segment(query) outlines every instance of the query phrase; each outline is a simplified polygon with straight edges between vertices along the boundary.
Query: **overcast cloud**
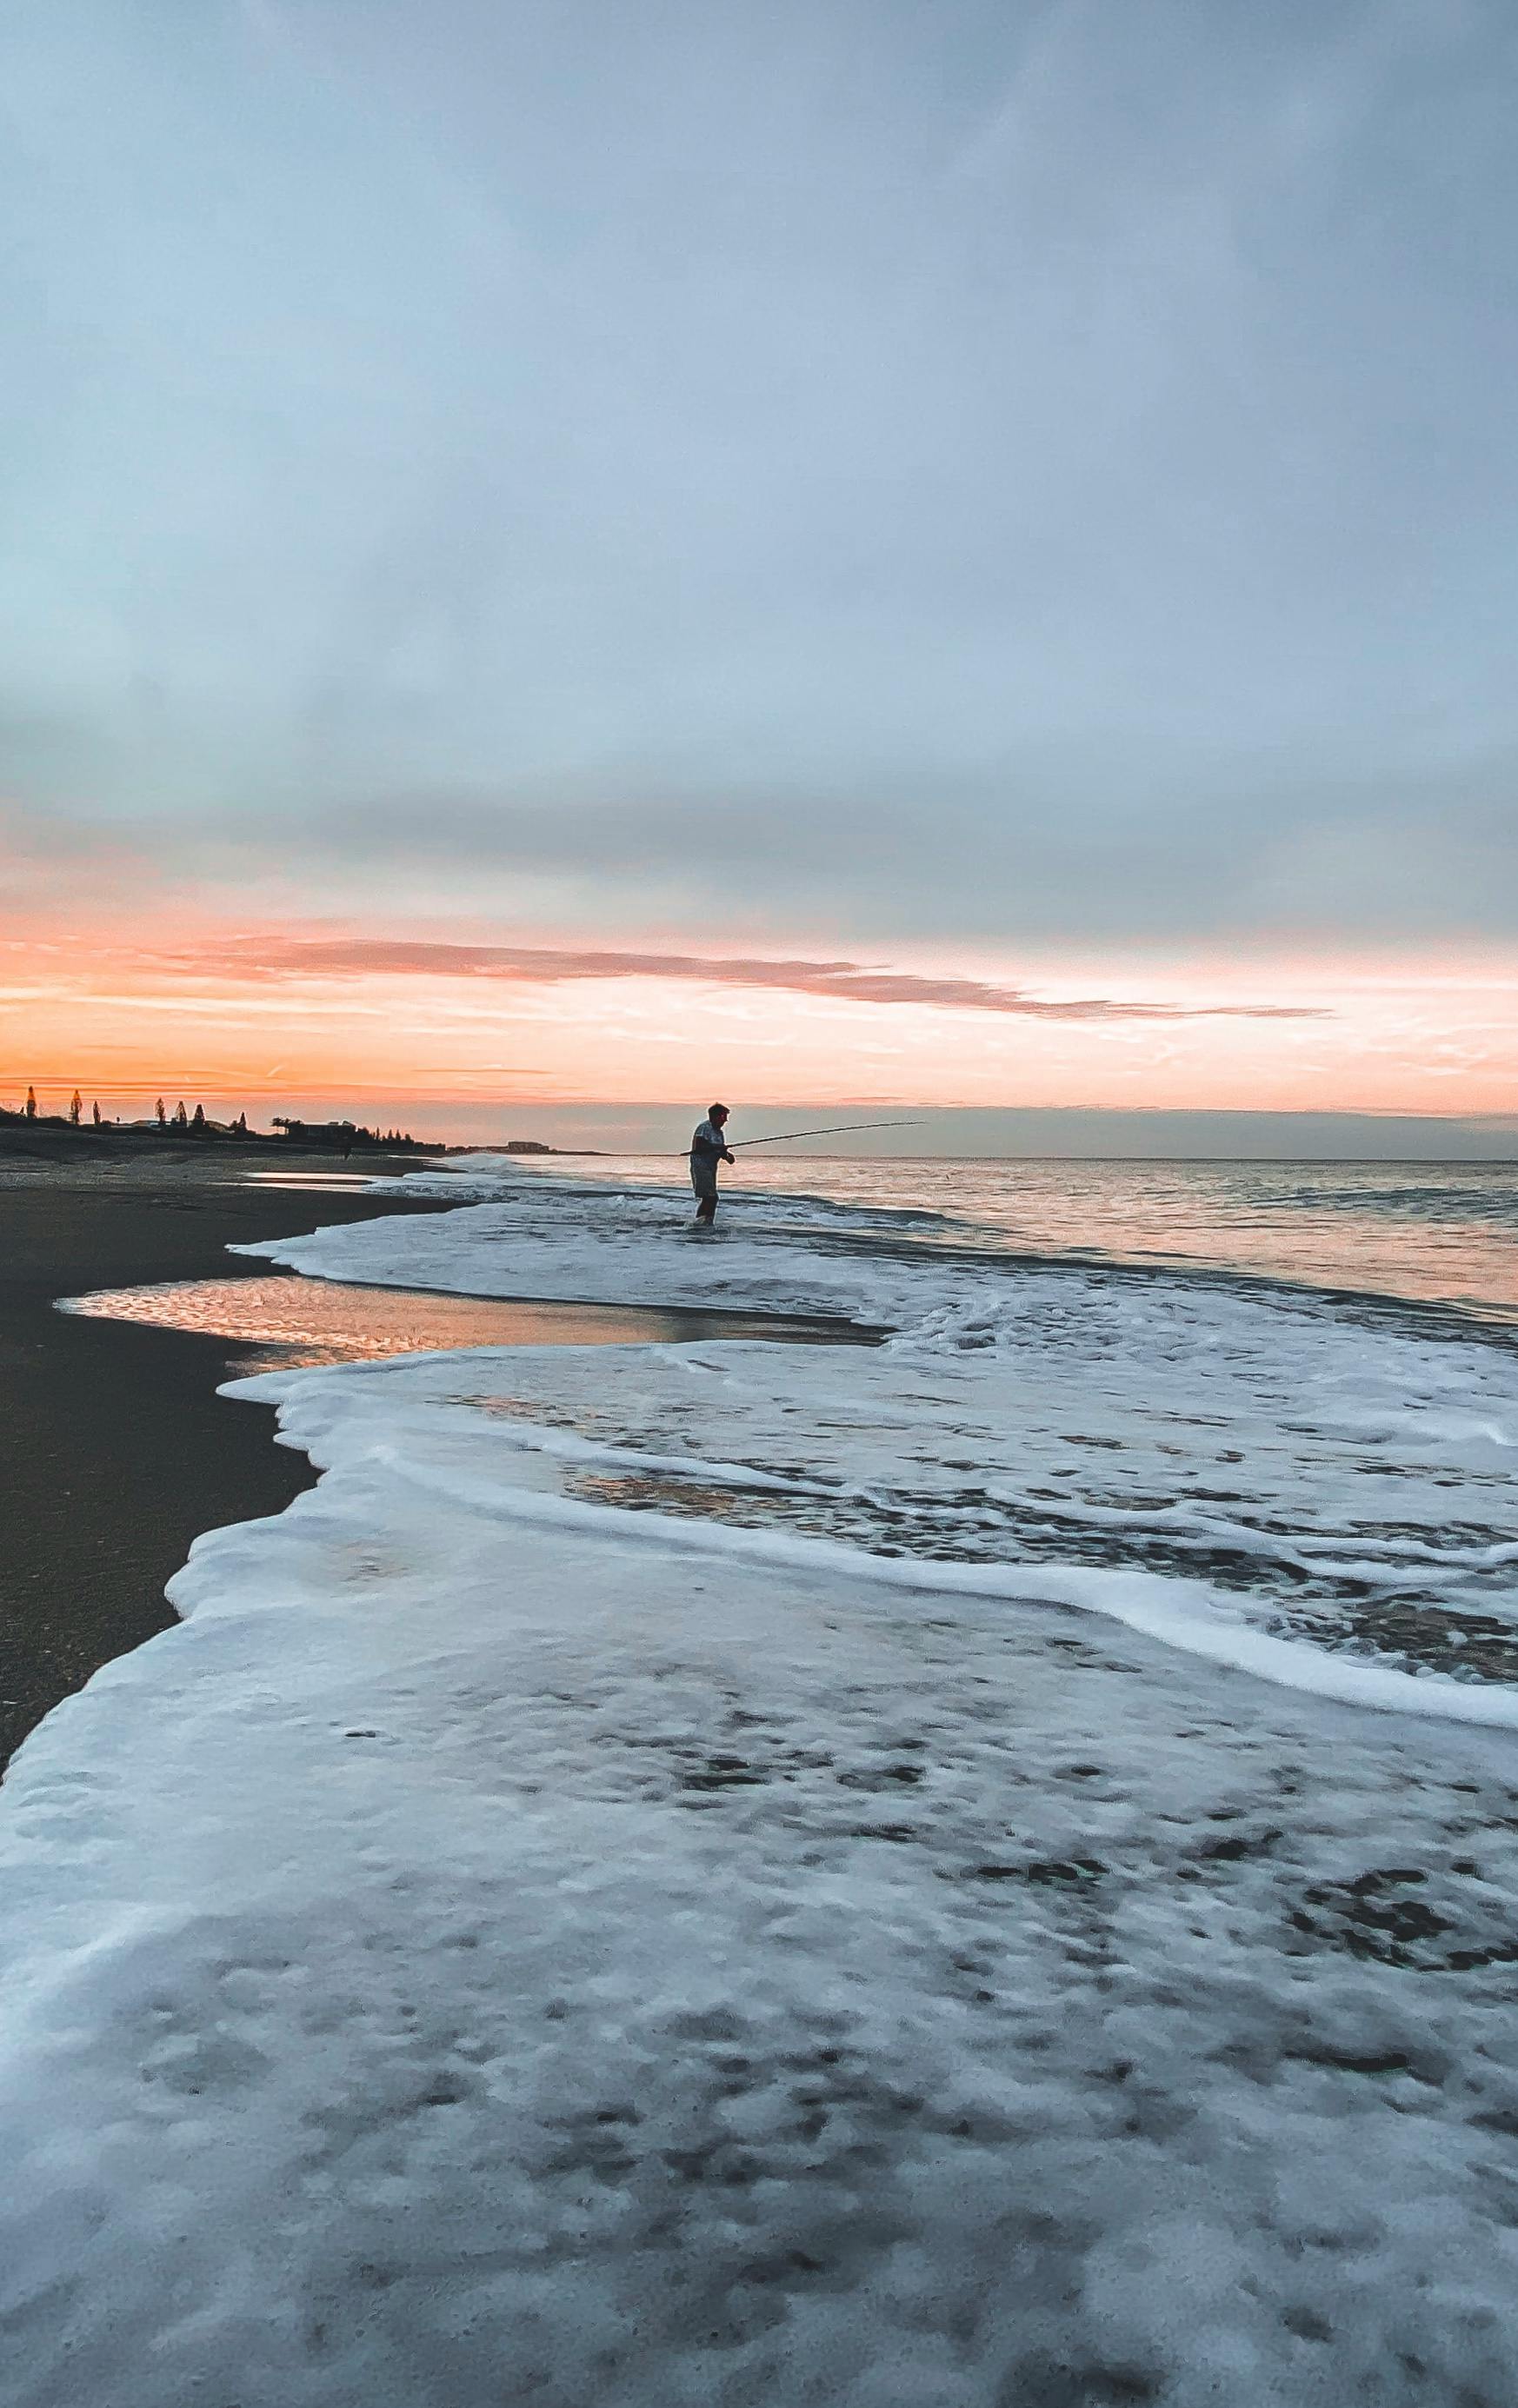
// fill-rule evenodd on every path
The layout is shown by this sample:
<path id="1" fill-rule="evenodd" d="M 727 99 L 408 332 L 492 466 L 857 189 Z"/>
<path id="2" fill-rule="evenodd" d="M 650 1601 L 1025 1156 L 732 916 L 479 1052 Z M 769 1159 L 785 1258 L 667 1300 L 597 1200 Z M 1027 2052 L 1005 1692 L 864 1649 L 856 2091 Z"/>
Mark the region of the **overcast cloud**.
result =
<path id="1" fill-rule="evenodd" d="M 1360 938 L 1513 928 L 1518 322 L 1518 13 L 1502 0 L 572 0 L 551 8 L 480 0 L 25 0 L 0 25 L 6 264 L 0 271 L 0 788 L 31 824 L 138 842 L 171 870 L 279 855 L 328 909 L 354 887 L 402 909 L 422 864 L 430 899 L 523 922 L 516 881 L 547 875 L 587 929 L 774 932 L 829 925 L 847 940 L 1326 930 Z"/>

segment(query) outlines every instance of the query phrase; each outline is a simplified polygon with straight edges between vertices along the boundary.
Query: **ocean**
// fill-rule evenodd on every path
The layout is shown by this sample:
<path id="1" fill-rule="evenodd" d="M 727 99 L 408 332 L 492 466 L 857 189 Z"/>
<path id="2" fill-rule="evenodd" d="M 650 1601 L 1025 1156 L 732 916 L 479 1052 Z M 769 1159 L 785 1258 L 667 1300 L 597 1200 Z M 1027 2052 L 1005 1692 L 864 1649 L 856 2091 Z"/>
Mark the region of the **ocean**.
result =
<path id="1" fill-rule="evenodd" d="M 1387 1689 L 1432 1676 L 1418 1709 L 1468 1714 L 1506 1715 L 1518 1656 L 1512 1605 L 1518 1509 L 1510 1480 L 1518 1403 L 1518 1173 L 1505 1167 L 979 1164 L 786 1160 L 732 1174 L 717 1235 L 692 1234 L 678 1166 L 652 1159 L 532 1167 L 475 1155 L 411 1181 L 416 1192 L 472 1198 L 461 1213 L 354 1226 L 263 1249 L 282 1265 L 336 1278 L 503 1295 L 847 1317 L 891 1333 L 876 1359 L 849 1367 L 857 1407 L 841 1425 L 822 1409 L 838 1383 L 832 1362 L 760 1346 L 691 1415 L 689 1358 L 652 1354 L 631 1406 L 589 1403 L 601 1373 L 549 1353 L 520 1399 L 643 1460 L 618 1477 L 622 1508 L 819 1537 L 859 1551 L 1000 1568 L 1007 1583 L 1045 1594 L 1059 1576 L 1104 1585 L 1110 1606 L 1257 1667 L 1274 1651 L 1293 1679 Z M 682 1468 L 715 1455 L 747 1471 L 725 1484 Z"/>
<path id="2" fill-rule="evenodd" d="M 1391 2408 L 1505 2408 L 1518 2389 L 1511 2261 L 1518 2069 L 1510 2019 L 1518 1879 L 1518 1348 L 1513 1344 L 1515 1174 L 1502 1168 L 745 1162 L 713 1237 L 694 1236 L 679 1165 L 467 1157 L 403 1183 L 460 1205 L 238 1250 L 348 1287 L 847 1319 L 879 1338 L 845 1347 L 705 1334 L 682 1343 L 469 1346 L 235 1380 L 324 1474 L 285 1514 L 204 1536 L 170 1588 L 182 1626 L 107 1669 L 25 1743 L 5 1789 L 0 1865 L 16 1951 L 0 2031 L 1 2242 L 22 2408 L 168 2408 L 211 2394 L 235 2353 L 239 2408 L 364 2399 L 384 2408 L 517 2397 L 555 2408 L 766 2408 L 778 2400 L 871 2408 L 1368 2400 Z"/>
<path id="3" fill-rule="evenodd" d="M 1219 1271 L 1445 1306 L 1485 1319 L 1518 1321 L 1518 1163 L 1396 1163 L 930 1160 L 823 1157 L 757 1149 L 726 1175 L 730 1205 L 758 1190 L 896 1214 L 917 1239 L 1057 1258 Z M 594 1166 L 612 1180 L 667 1183 L 673 1166 L 657 1158 L 632 1155 Z M 565 1157 L 543 1168 L 583 1179 L 584 1158 Z"/>

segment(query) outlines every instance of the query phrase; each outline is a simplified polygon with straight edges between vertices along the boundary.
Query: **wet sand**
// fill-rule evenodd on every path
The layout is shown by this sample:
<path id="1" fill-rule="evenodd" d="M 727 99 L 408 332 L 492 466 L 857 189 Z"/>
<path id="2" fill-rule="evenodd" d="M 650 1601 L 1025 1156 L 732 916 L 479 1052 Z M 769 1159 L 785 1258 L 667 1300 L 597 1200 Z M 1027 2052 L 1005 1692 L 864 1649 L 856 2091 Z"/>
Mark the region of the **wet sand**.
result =
<path id="1" fill-rule="evenodd" d="M 316 1477 L 304 1458 L 272 1443 L 272 1412 L 214 1395 L 221 1380 L 270 1360 L 266 1345 L 162 1326 L 58 1312 L 55 1299 L 165 1282 L 269 1280 L 268 1264 L 225 1254 L 226 1246 L 347 1222 L 446 1207 L 347 1192 L 252 1183 L 246 1173 L 279 1168 L 278 1152 L 252 1149 L 240 1160 L 49 1161 L 0 1152 L 0 1764 L 45 1713 L 103 1665 L 173 1622 L 162 1590 L 203 1530 L 281 1510 Z M 748 1317 L 537 1306 L 523 1309 L 520 1336 L 526 1340 L 781 1333 Z M 494 1340 L 508 1336 L 509 1306 L 492 1305 Z"/>
<path id="2" fill-rule="evenodd" d="M 293 1369 L 393 1357 L 400 1354 L 507 1345 L 624 1345 L 750 1337 L 814 1344 L 875 1344 L 884 1331 L 845 1322 L 730 1311 L 483 1297 L 452 1291 L 338 1282 L 280 1270 L 262 1276 L 256 1264 L 243 1264 L 239 1276 L 97 1290 L 60 1305 L 66 1312 L 234 1340 L 250 1368 Z"/>
<path id="3" fill-rule="evenodd" d="M 162 1590 L 201 1530 L 282 1509 L 313 1477 L 306 1462 L 271 1443 L 271 1415 L 213 1395 L 237 1351 L 225 1340 L 58 1313 L 53 1299 L 95 1288 L 198 1276 L 236 1276 L 237 1260 L 222 1251 L 228 1242 L 280 1235 L 400 1209 L 383 1199 L 240 1189 L 220 1165 L 203 1174 L 142 1163 L 129 1176 L 54 1164 L 49 1175 L 0 1180 L 0 1761 L 59 1699 L 82 1684 L 98 1667 L 172 1622 Z"/>

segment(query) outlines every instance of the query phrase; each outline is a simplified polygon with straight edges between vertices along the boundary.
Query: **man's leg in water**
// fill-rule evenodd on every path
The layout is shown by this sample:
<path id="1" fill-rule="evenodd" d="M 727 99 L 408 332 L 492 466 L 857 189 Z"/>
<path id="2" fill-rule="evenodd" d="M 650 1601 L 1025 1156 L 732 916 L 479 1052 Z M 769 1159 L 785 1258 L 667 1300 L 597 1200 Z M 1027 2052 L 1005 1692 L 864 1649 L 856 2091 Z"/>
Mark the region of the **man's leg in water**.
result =
<path id="1" fill-rule="evenodd" d="M 699 1196 L 696 1215 L 696 1222 L 709 1226 L 714 1224 L 717 1203 L 717 1194 L 714 1187 Z"/>

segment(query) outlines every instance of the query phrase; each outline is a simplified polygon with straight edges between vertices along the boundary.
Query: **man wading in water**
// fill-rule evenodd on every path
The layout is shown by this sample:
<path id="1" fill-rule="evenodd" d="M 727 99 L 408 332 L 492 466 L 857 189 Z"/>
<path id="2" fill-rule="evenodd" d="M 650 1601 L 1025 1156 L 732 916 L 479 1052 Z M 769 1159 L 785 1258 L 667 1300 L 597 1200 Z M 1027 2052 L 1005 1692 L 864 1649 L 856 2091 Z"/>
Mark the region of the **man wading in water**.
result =
<path id="1" fill-rule="evenodd" d="M 719 1162 L 734 1163 L 735 1157 L 726 1146 L 723 1132 L 729 1114 L 727 1106 L 716 1102 L 709 1107 L 708 1118 L 695 1130 L 690 1150 L 690 1169 L 693 1187 L 697 1198 L 696 1225 L 710 1226 L 714 1224 L 718 1197 L 717 1170 Z"/>

